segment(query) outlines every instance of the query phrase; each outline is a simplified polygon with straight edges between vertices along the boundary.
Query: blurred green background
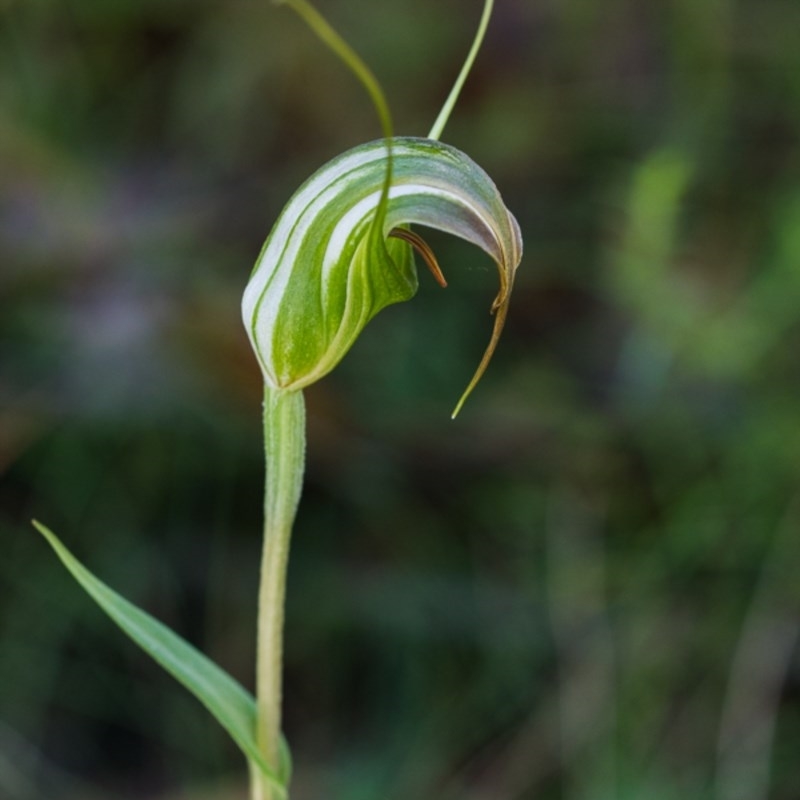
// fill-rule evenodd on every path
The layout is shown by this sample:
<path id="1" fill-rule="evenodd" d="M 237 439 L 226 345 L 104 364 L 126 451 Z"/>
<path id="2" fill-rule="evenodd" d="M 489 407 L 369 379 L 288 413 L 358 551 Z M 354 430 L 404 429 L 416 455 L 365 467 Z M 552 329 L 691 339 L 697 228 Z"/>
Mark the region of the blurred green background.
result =
<path id="1" fill-rule="evenodd" d="M 499 0 L 485 46 L 444 137 L 488 169 L 521 223 L 526 247 L 503 341 L 483 381 L 455 423 L 448 416 L 488 341 L 497 274 L 487 257 L 463 244 L 430 234 L 451 287 L 442 292 L 425 273 L 417 299 L 381 313 L 335 373 L 307 392 L 310 443 L 307 483 L 293 544 L 287 614 L 286 727 L 296 760 L 295 799 L 379 800 L 796 800 L 800 793 L 800 145 L 800 4 L 787 0 L 607 0 Z M 33 516 L 47 523 L 104 579 L 179 631 L 251 687 L 262 482 L 260 376 L 239 321 L 239 298 L 264 236 L 292 190 L 327 158 L 380 133 L 364 91 L 290 12 L 263 0 L 1 0 L 0 28 L 0 796 L 5 800 L 199 800 L 244 798 L 244 761 L 206 712 L 93 608 L 28 523 Z M 373 67 L 391 100 L 398 133 L 425 135 L 457 71 L 481 13 L 478 0 L 320 0 L 320 7 Z"/>

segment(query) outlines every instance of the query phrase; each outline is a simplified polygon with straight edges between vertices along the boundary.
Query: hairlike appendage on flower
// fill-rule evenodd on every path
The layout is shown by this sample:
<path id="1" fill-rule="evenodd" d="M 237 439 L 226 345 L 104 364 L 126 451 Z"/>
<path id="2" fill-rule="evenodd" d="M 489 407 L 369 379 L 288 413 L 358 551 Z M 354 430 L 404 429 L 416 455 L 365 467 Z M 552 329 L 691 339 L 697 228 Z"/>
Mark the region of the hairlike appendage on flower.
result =
<path id="1" fill-rule="evenodd" d="M 328 163 L 307 181 L 287 204 L 261 251 L 243 298 L 243 318 L 267 384 L 278 390 L 303 389 L 334 368 L 354 342 L 368 321 L 385 306 L 412 298 L 418 287 L 412 249 L 417 249 L 432 269 L 436 263 L 424 240 L 404 226 L 417 224 L 451 233 L 482 248 L 497 264 L 501 286 L 493 305 L 495 324 L 489 347 L 465 395 L 469 393 L 482 374 L 495 347 L 505 319 L 516 267 L 521 259 L 522 244 L 519 228 L 489 176 L 469 157 L 454 148 L 429 139 L 396 137 L 391 140 L 391 181 L 386 204 L 380 202 L 387 169 L 387 141 L 381 140 L 356 147 Z"/>

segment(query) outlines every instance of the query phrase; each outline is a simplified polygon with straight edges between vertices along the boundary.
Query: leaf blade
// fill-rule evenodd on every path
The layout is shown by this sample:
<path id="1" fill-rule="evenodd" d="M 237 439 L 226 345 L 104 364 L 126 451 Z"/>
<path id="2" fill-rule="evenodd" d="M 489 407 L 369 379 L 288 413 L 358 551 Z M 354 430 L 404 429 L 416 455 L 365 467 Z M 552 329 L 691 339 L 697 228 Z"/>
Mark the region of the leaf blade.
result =
<path id="1" fill-rule="evenodd" d="M 260 752 L 255 737 L 256 708 L 254 699 L 239 683 L 202 653 L 165 625 L 121 596 L 91 573 L 68 549 L 49 528 L 34 519 L 33 526 L 43 535 L 63 564 L 81 586 L 113 621 L 137 644 L 198 699 L 224 728 L 239 747 L 251 765 L 285 796 L 289 774 L 280 777 L 271 769 Z M 288 765 L 280 771 L 288 772 Z"/>

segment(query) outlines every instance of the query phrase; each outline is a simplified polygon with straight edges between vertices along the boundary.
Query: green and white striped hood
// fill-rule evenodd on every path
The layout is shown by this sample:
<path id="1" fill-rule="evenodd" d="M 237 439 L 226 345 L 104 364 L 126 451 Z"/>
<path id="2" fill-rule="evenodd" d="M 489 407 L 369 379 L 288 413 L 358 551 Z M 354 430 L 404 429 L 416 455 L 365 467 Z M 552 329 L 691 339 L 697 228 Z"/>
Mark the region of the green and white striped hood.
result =
<path id="1" fill-rule="evenodd" d="M 384 306 L 412 298 L 418 286 L 411 244 L 389 234 L 412 223 L 448 232 L 477 245 L 493 258 L 499 270 L 500 289 L 491 310 L 497 315 L 491 342 L 467 393 L 472 389 L 485 368 L 505 319 L 514 274 L 523 253 L 519 227 L 489 176 L 464 153 L 431 139 L 396 137 L 363 144 L 332 160 L 306 181 L 288 202 L 261 250 L 243 297 L 243 319 L 267 384 L 280 390 L 300 390 L 332 370 L 348 350 L 369 320 Z M 389 169 L 388 199 L 384 194 Z"/>

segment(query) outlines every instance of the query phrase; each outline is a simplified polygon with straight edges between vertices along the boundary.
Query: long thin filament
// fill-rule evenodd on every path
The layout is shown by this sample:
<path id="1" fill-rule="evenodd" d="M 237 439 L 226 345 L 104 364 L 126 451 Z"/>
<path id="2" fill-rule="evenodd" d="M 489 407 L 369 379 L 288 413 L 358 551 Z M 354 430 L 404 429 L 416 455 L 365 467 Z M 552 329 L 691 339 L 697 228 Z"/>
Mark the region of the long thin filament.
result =
<path id="1" fill-rule="evenodd" d="M 493 0 L 485 0 L 483 11 L 475 37 L 461 70 L 446 100 L 427 137 L 434 140 L 440 139 L 445 126 L 453 109 L 464 84 L 470 72 L 485 35 L 492 12 L 493 6 Z"/>
<path id="2" fill-rule="evenodd" d="M 389 138 L 394 134 L 390 111 L 381 87 L 372 72 L 358 55 L 331 26 L 319 12 L 306 0 L 273 0 L 278 4 L 289 5 L 297 14 L 301 16 L 318 37 L 339 57 L 354 74 L 366 89 L 375 107 L 385 137 Z"/>
<path id="3" fill-rule="evenodd" d="M 332 27 L 322 15 L 306 0 L 273 0 L 279 4 L 285 4 L 291 7 L 308 25 L 313 31 L 344 63 L 362 84 L 368 93 L 377 113 L 386 142 L 387 152 L 387 168 L 378 205 L 371 229 L 370 235 L 375 238 L 383 238 L 382 228 L 388 204 L 388 198 L 392 177 L 392 147 L 393 125 L 390 111 L 384 94 L 379 83 L 372 72 L 362 59 Z"/>

